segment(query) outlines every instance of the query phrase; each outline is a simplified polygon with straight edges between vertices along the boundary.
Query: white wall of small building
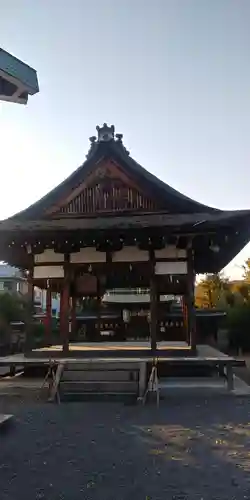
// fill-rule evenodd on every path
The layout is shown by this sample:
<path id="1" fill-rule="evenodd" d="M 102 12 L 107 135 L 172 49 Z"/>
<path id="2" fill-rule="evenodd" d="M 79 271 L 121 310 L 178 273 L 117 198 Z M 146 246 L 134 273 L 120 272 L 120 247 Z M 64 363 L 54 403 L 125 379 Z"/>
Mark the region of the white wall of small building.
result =
<path id="1" fill-rule="evenodd" d="M 38 289 L 40 288 L 36 287 L 34 289 L 34 301 L 37 305 L 38 303 L 41 305 L 41 309 L 45 312 L 46 310 L 46 290 Z M 59 294 L 57 298 L 53 297 L 52 298 L 52 303 L 51 301 L 52 306 L 52 310 L 55 311 L 56 315 L 58 315 L 60 310 L 60 297 Z"/>

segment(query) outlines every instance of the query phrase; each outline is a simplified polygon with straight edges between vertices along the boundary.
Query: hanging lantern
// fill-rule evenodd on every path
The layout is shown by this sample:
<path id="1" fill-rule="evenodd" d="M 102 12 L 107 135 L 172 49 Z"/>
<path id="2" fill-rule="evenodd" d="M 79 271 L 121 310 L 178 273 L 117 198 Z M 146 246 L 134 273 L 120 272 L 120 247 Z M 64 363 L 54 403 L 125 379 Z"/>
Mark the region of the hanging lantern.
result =
<path id="1" fill-rule="evenodd" d="M 29 255 L 32 254 L 32 248 L 30 244 L 26 244 L 26 250 Z"/>
<path id="2" fill-rule="evenodd" d="M 125 324 L 128 324 L 130 321 L 130 311 L 126 309 L 124 309 L 122 313 L 123 320 Z"/>

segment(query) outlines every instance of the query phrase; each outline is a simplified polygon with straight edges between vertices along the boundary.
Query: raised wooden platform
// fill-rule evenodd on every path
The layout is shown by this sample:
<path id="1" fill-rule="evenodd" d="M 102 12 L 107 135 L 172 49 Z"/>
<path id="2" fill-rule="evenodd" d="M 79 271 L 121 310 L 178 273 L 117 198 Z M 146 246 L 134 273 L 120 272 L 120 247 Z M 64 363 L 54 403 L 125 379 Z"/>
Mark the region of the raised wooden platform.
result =
<path id="1" fill-rule="evenodd" d="M 50 357 L 54 359 L 61 358 L 87 358 L 85 359 L 107 358 L 118 359 L 116 358 L 133 359 L 142 359 L 152 357 L 150 342 L 140 341 L 142 342 L 97 342 L 88 343 L 84 342 L 80 343 L 73 343 L 69 345 L 69 350 L 66 357 L 62 350 L 62 346 L 56 345 L 35 350 L 33 350 L 29 353 L 26 354 L 27 358 L 31 356 L 35 358 Z M 157 358 L 176 357 L 183 357 L 193 356 L 196 354 L 196 350 L 191 348 L 186 342 L 158 342 L 156 356 Z"/>
<path id="2" fill-rule="evenodd" d="M 25 354 L 16 354 L 8 356 L 4 356 L 0 357 L 0 367 L 11 366 L 23 367 L 25 366 L 46 366 L 50 364 L 52 360 L 56 362 L 87 363 L 97 361 L 101 361 L 105 363 L 114 362 L 140 362 L 144 361 L 148 363 L 152 363 L 152 355 L 147 343 L 143 351 L 143 356 L 140 356 L 141 352 L 141 343 L 136 350 L 138 356 L 131 356 L 131 350 L 125 343 L 123 351 L 127 354 L 119 357 L 120 349 L 116 350 L 116 348 L 119 344 L 108 343 L 104 344 L 105 356 L 100 357 L 95 354 L 99 352 L 98 345 L 85 344 L 74 344 L 74 349 L 70 346 L 71 357 L 63 355 L 61 350 L 61 346 L 52 346 L 52 348 L 41 349 Z M 182 363 L 190 365 L 195 365 L 201 363 L 208 365 L 211 364 L 222 364 L 229 363 L 235 366 L 243 366 L 246 362 L 227 355 L 212 347 L 207 345 L 198 345 L 195 353 L 190 353 L 190 349 L 184 342 L 182 347 L 179 342 L 177 345 L 178 350 L 181 349 L 181 356 L 176 356 L 175 348 L 171 348 L 172 355 L 166 356 L 164 347 L 161 351 L 162 355 L 156 358 L 160 364 L 165 362 L 172 363 L 176 365 Z M 163 346 L 174 343 L 159 343 L 157 354 Z M 73 356 L 76 352 L 85 354 L 81 356 Z M 59 351 L 59 356 L 53 356 L 56 351 Z M 133 349 L 135 349 L 135 344 L 133 342 Z M 97 346 L 97 351 L 94 350 Z"/>
<path id="3" fill-rule="evenodd" d="M 61 386 L 62 394 L 77 397 L 81 393 L 86 398 L 92 399 L 93 394 L 127 394 L 141 395 L 145 389 L 152 366 L 153 357 L 149 348 L 138 343 L 132 346 L 134 351 L 132 357 L 130 345 L 125 344 L 123 350 L 127 355 L 120 356 L 120 346 L 116 344 L 106 343 L 105 348 L 105 355 L 98 357 L 95 352 L 99 353 L 99 346 L 84 344 L 74 345 L 71 356 L 63 356 L 59 349 L 59 356 L 54 356 L 57 346 L 47 349 L 33 351 L 29 356 L 20 354 L 0 358 L 0 366 L 6 366 L 18 368 L 22 367 L 26 376 L 33 378 L 39 376 L 44 378 L 52 364 L 56 373 L 63 364 Z M 233 366 L 244 366 L 244 361 L 233 358 L 209 346 L 203 345 L 198 346 L 196 353 L 191 355 L 188 347 L 178 345 L 177 349 L 181 349 L 182 355 L 177 356 L 173 348 L 174 355 L 165 355 L 164 343 L 162 349 L 162 355 L 157 357 L 158 365 L 158 374 L 161 379 L 165 377 L 212 377 L 216 376 L 224 378 L 227 382 L 229 390 L 233 390 L 234 384 Z M 77 356 L 73 357 L 74 352 L 85 353 L 82 357 Z M 140 355 L 143 350 L 143 356 Z"/>

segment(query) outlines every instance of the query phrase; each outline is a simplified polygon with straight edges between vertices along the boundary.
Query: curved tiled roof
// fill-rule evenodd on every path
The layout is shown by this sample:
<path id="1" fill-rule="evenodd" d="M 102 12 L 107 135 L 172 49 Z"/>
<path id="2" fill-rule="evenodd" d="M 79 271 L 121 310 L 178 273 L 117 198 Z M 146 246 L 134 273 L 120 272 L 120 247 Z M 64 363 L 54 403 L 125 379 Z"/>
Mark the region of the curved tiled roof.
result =
<path id="1" fill-rule="evenodd" d="M 131 176 L 139 182 L 140 186 L 144 187 L 158 200 L 163 211 L 167 211 L 171 213 L 199 213 L 203 212 L 208 213 L 220 212 L 219 210 L 202 204 L 191 199 L 165 183 L 149 172 L 131 157 L 129 153 L 124 146 L 121 139 L 121 135 L 117 134 L 117 140 L 113 136 L 108 140 L 102 140 L 94 141 L 95 138 L 91 138 L 92 144 L 89 152 L 86 161 L 68 177 L 55 188 L 46 195 L 26 209 L 13 216 L 12 218 L 23 220 L 42 218 L 45 211 L 71 192 L 85 180 L 101 159 L 107 158 L 116 161 L 124 170 L 127 174 Z"/>

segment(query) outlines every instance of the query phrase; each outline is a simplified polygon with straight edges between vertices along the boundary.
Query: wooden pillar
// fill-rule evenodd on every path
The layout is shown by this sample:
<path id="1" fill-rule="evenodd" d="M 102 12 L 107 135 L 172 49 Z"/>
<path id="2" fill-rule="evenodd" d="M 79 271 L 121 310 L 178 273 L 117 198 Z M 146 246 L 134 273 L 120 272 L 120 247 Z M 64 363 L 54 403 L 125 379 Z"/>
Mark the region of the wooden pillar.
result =
<path id="1" fill-rule="evenodd" d="M 182 298 L 182 305 L 183 323 L 183 327 L 185 335 L 185 340 L 190 346 L 189 324 L 188 326 L 188 305 L 187 294 L 184 294 Z"/>
<path id="2" fill-rule="evenodd" d="M 194 276 L 193 257 L 192 242 L 190 242 L 187 251 L 187 314 L 188 336 L 190 345 L 194 350 L 196 347 L 196 320 L 195 310 L 194 287 L 194 282 L 195 274 Z"/>
<path id="3" fill-rule="evenodd" d="M 52 300 L 50 284 L 49 279 L 47 283 L 46 296 L 46 314 L 45 333 L 45 341 L 47 341 L 47 342 L 51 339 L 52 329 Z"/>
<path id="4" fill-rule="evenodd" d="M 70 285 L 69 262 L 68 255 L 65 255 L 64 276 L 60 297 L 60 331 L 62 342 L 63 351 L 65 354 L 68 353 L 69 347 L 69 313 Z"/>
<path id="5" fill-rule="evenodd" d="M 60 302 L 59 317 L 60 331 L 60 335 L 62 331 L 63 317 L 62 310 L 63 312 L 63 287 L 62 285 L 60 292 Z"/>
<path id="6" fill-rule="evenodd" d="M 71 331 L 72 335 L 75 335 L 76 333 L 76 301 L 76 297 L 74 294 L 71 299 Z"/>
<path id="7" fill-rule="evenodd" d="M 69 349 L 69 286 L 67 282 L 64 282 L 63 287 L 61 292 L 60 303 L 60 331 L 62 340 L 63 352 L 67 353 Z"/>
<path id="8" fill-rule="evenodd" d="M 150 329 L 151 343 L 151 347 L 152 355 L 155 356 L 157 348 L 157 286 L 155 272 L 155 265 L 154 252 L 150 250 L 150 265 L 151 269 L 150 284 Z"/>
<path id="9" fill-rule="evenodd" d="M 27 301 L 27 316 L 25 328 L 25 352 L 29 352 L 32 350 L 33 344 L 33 324 L 34 302 L 34 294 L 33 273 L 33 268 L 29 270 L 28 282 Z"/>
<path id="10" fill-rule="evenodd" d="M 101 300 L 102 296 L 101 295 L 101 291 L 100 280 L 98 276 L 97 277 L 97 325 L 96 332 L 98 336 L 99 337 L 100 337 L 101 327 Z"/>

